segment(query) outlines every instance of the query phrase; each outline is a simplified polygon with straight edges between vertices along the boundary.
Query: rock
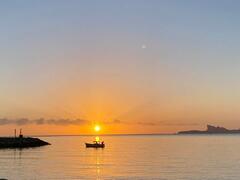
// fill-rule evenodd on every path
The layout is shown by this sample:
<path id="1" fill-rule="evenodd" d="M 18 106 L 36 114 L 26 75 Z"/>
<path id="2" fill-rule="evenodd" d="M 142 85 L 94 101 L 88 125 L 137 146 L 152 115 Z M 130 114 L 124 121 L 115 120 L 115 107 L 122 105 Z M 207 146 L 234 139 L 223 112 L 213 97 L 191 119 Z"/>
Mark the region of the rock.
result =
<path id="1" fill-rule="evenodd" d="M 217 126 L 217 127 L 211 125 L 207 125 L 207 129 L 204 131 L 197 130 L 181 131 L 176 134 L 235 134 L 240 133 L 240 130 L 239 129 L 235 129 L 231 130 L 227 129 L 226 128 Z"/>
<path id="2" fill-rule="evenodd" d="M 0 148 L 25 148 L 34 147 L 38 147 L 46 145 L 50 145 L 49 143 L 42 140 L 38 138 L 26 137 L 0 137 Z"/>

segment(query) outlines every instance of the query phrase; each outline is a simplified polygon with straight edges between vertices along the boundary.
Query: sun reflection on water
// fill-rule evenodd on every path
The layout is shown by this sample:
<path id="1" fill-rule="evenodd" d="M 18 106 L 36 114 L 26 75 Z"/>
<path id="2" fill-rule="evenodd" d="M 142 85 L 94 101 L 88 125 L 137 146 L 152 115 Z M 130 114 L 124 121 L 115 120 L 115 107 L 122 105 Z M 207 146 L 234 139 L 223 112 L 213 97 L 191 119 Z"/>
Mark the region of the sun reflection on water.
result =
<path id="1" fill-rule="evenodd" d="M 95 165 L 95 170 L 96 178 L 97 180 L 101 179 L 102 173 L 102 164 L 103 164 L 102 160 L 103 154 L 102 154 L 104 150 L 102 149 L 94 149 L 95 159 L 94 163 Z"/>

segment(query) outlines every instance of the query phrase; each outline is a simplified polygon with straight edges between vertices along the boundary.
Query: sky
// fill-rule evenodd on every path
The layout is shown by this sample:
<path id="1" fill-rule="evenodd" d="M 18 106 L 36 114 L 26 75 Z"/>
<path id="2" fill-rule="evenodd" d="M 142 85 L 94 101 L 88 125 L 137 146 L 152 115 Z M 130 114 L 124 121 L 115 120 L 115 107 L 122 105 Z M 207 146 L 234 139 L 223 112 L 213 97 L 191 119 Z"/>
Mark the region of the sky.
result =
<path id="1" fill-rule="evenodd" d="M 14 128 L 22 128 L 26 134 L 93 134 L 93 124 L 101 124 L 103 134 L 140 133 L 173 133 L 181 130 L 196 129 L 205 129 L 206 124 L 220 125 L 229 128 L 240 128 L 240 86 L 239 82 L 240 72 L 240 56 L 239 52 L 240 42 L 240 11 L 240 2 L 232 0 L 213 0 L 209 1 L 185 0 L 134 0 L 128 1 L 98 0 L 40 0 L 32 1 L 28 0 L 20 1 L 0 1 L 0 135 L 7 135 L 12 134 Z"/>

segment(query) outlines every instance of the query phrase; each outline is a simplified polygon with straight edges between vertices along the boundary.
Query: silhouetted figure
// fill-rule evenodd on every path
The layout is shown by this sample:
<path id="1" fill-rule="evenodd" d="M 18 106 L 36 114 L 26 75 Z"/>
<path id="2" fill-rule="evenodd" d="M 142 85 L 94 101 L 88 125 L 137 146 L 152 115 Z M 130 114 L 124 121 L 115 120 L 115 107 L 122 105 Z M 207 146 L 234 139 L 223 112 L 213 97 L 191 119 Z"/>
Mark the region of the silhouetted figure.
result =
<path id="1" fill-rule="evenodd" d="M 20 129 L 20 131 L 19 138 L 23 138 L 22 131 L 22 129 Z"/>

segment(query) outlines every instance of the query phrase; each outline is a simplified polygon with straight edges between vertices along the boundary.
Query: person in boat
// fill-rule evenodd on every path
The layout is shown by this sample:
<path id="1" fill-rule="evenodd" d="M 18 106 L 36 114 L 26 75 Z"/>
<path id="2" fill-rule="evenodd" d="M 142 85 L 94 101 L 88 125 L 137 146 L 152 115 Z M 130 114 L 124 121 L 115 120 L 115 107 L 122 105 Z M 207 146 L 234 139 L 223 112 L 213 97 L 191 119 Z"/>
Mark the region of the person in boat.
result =
<path id="1" fill-rule="evenodd" d="M 104 141 L 102 141 L 101 144 L 104 145 Z"/>

